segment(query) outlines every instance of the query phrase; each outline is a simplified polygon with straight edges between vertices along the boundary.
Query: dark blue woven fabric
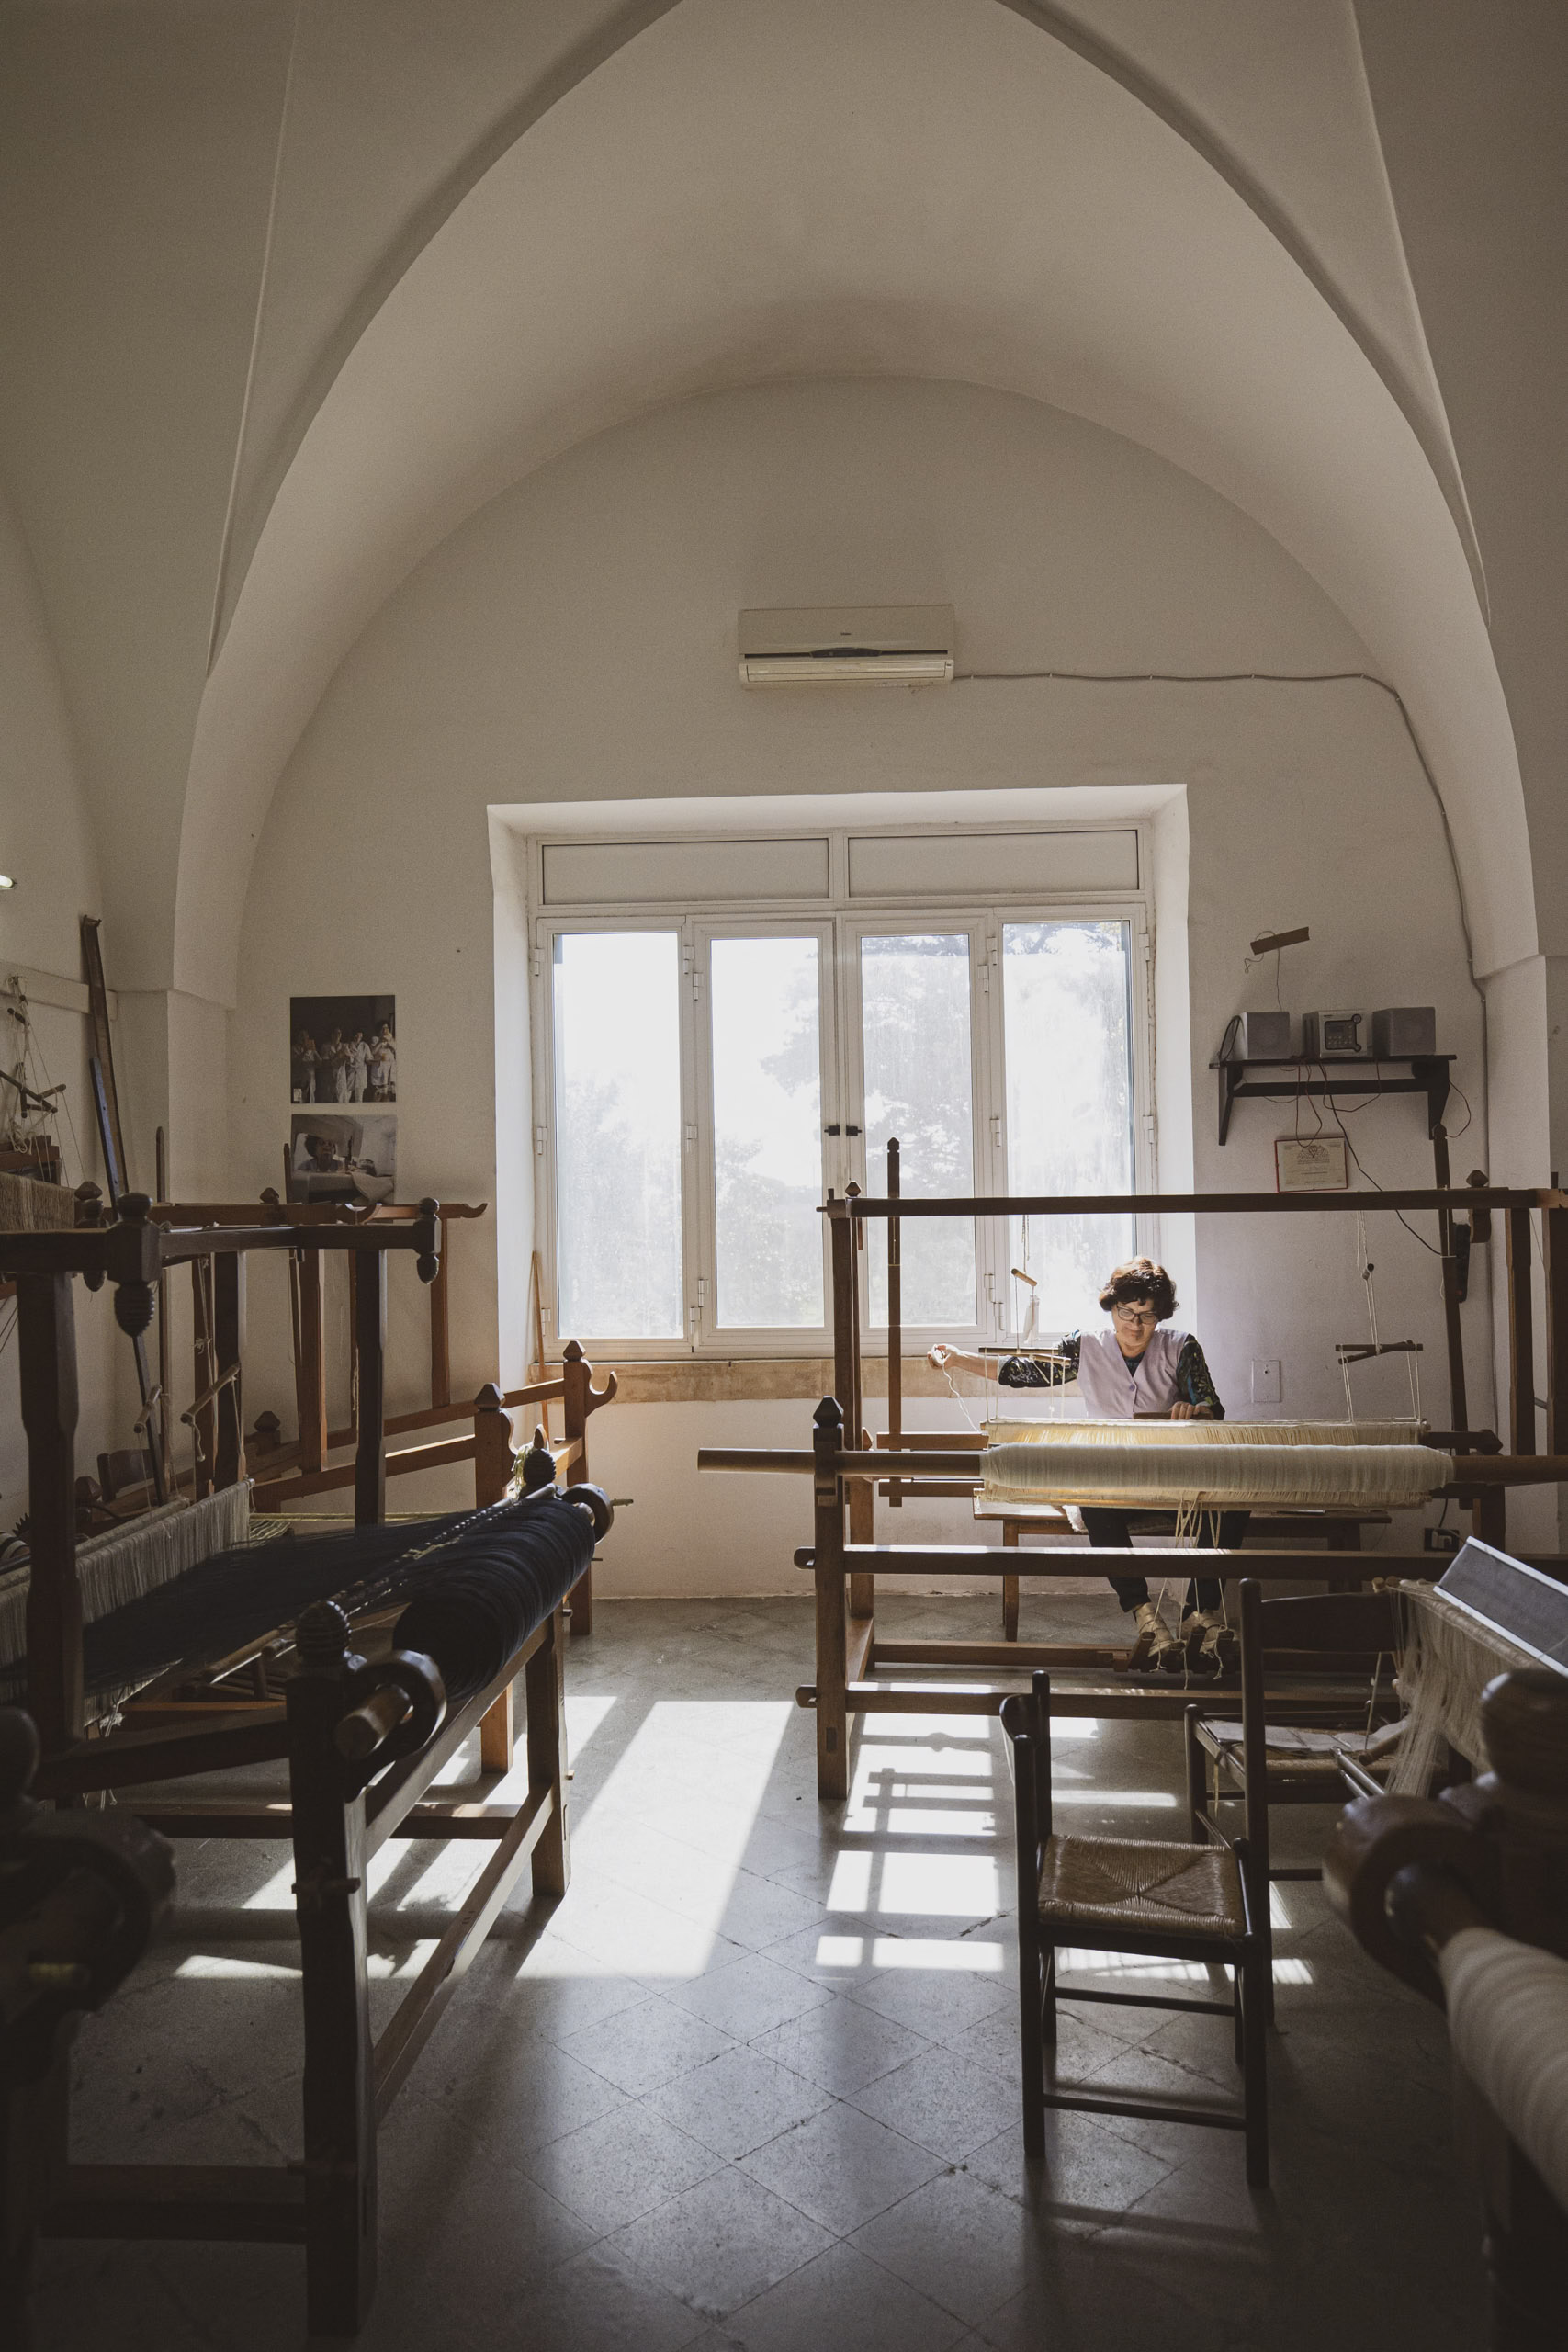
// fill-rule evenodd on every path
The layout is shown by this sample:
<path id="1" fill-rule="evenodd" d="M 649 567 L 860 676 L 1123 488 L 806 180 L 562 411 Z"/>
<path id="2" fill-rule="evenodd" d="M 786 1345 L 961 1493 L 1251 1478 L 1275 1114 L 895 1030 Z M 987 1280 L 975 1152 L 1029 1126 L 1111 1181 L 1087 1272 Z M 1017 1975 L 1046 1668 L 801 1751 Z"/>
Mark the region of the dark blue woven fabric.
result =
<path id="1" fill-rule="evenodd" d="M 436 1659 L 453 1701 L 484 1686 L 570 1590 L 592 1556 L 594 1531 L 585 1510 L 549 1494 L 426 1521 L 311 1534 L 300 1530 L 269 1543 L 229 1550 L 85 1629 L 84 1673 L 89 1694 L 134 1687 L 178 1665 L 213 1663 L 294 1619 L 314 1600 L 337 1599 L 353 1607 L 409 1596 L 395 1636 L 400 1646 L 421 1649 Z"/>

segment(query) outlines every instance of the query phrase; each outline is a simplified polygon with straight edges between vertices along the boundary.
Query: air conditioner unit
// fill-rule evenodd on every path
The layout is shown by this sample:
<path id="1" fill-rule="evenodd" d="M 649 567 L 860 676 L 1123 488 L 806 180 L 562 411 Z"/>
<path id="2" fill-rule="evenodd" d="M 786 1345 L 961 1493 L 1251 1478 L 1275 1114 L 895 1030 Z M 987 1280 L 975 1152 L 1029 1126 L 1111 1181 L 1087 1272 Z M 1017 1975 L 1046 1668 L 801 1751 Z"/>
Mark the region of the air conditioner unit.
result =
<path id="1" fill-rule="evenodd" d="M 743 686 L 881 683 L 946 684 L 954 676 L 954 612 L 951 605 L 905 607 L 845 607 L 742 611 L 739 617 L 739 677 Z"/>

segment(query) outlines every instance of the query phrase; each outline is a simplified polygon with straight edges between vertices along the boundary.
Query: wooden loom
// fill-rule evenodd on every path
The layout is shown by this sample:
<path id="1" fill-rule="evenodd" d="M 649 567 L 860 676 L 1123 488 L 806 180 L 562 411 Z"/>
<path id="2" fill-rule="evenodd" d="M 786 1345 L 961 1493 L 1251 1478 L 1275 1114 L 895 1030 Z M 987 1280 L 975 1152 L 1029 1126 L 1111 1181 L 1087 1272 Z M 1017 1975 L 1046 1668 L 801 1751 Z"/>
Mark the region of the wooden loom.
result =
<path id="1" fill-rule="evenodd" d="M 330 1458 L 357 1445 L 358 1410 L 342 1429 L 329 1426 L 323 1251 L 298 1245 L 290 1251 L 289 1283 L 299 1436 L 291 1442 L 280 1439 L 275 1416 L 262 1416 L 247 1442 L 243 1430 L 241 1364 L 244 1313 L 237 1253 L 222 1250 L 191 1262 L 197 1374 L 191 1419 L 197 1456 L 193 1492 L 198 1496 L 250 1472 L 256 1480 L 253 1501 L 260 1510 L 279 1511 L 302 1499 L 354 1487 L 355 1464 Z M 565 1431 L 552 1450 L 558 1474 L 568 1485 L 589 1484 L 588 1420 L 617 1394 L 617 1374 L 609 1371 L 604 1388 L 592 1387 L 592 1369 L 576 1340 L 563 1348 L 560 1371 L 510 1391 L 481 1390 L 493 1408 L 525 1409 L 560 1402 Z M 153 1222 L 171 1227 L 380 1227 L 409 1224 L 423 1208 L 391 1202 L 363 1210 L 341 1203 L 291 1204 L 269 1189 L 258 1203 L 156 1203 L 148 1212 Z M 482 1217 L 487 1204 L 440 1203 L 438 1264 L 429 1290 L 430 1404 L 383 1418 L 387 1437 L 433 1431 L 472 1418 L 474 1403 L 452 1398 L 449 1326 L 449 1250 L 453 1225 Z M 479 1423 L 468 1434 L 400 1447 L 384 1456 L 388 1478 L 477 1460 L 485 1431 Z M 592 1633 L 592 1571 L 574 1592 L 570 1625 L 574 1638 Z M 356 1253 L 349 1252 L 351 1395 L 358 1390 Z"/>
<path id="2" fill-rule="evenodd" d="M 70 1806 L 85 1794 L 287 1758 L 288 1802 L 138 1802 L 137 1812 L 168 1836 L 292 1838 L 300 1936 L 306 2061 L 303 2162 L 298 2166 L 88 2166 L 65 2162 L 66 2116 L 56 2133 L 41 2228 L 57 2236 L 187 2237 L 301 2243 L 306 2248 L 310 2327 L 319 2334 L 355 2335 L 375 2292 L 377 2129 L 526 1862 L 537 1894 L 558 1898 L 568 1876 L 562 1677 L 565 1591 L 483 1687 L 446 1712 L 440 1679 L 428 1659 L 395 1651 L 370 1665 L 347 1651 L 348 1619 L 328 1600 L 312 1605 L 299 1620 L 295 1669 L 282 1702 L 232 1681 L 244 1656 L 204 1661 L 213 1675 L 203 1704 L 160 1706 L 152 1723 L 86 1737 L 81 1593 L 76 1574 L 73 1438 L 77 1407 L 73 1279 L 112 1283 L 121 1329 L 145 1330 L 156 1284 L 169 1268 L 207 1257 L 234 1261 L 235 1295 L 250 1250 L 355 1251 L 360 1416 L 354 1472 L 355 1524 L 366 1529 L 384 1520 L 383 1368 L 388 1253 L 412 1250 L 425 1281 L 436 1272 L 441 1218 L 433 1201 L 404 1220 L 298 1227 L 288 1223 L 183 1228 L 152 1222 L 143 1198 L 127 1197 L 120 1222 L 96 1229 L 0 1237 L 0 1255 L 17 1283 L 23 1413 L 31 1476 L 32 1559 L 27 1614 L 28 1702 L 43 1743 L 37 1791 Z M 373 2044 L 367 2010 L 366 1867 L 372 1853 L 392 1837 L 487 1839 L 495 1850 L 387 2029 Z M 528 1791 L 519 1804 L 428 1797 L 430 1782 L 477 1726 L 487 1770 L 512 1764 L 512 1686 L 520 1669 L 526 1676 Z M 472 1443 L 478 1503 L 499 1501 L 513 1469 L 510 1423 L 493 1388 L 481 1395 Z M 555 1464 L 541 1448 L 525 1467 L 540 1510 L 555 1498 Z M 577 1489 L 597 1536 L 614 1517 L 597 1488 Z"/>
<path id="3" fill-rule="evenodd" d="M 1469 1187 L 1348 1194 L 1237 1193 L 908 1199 L 899 1193 L 897 1146 L 890 1144 L 888 1195 L 829 1197 L 836 1395 L 818 1405 L 811 1451 L 701 1448 L 699 1469 L 810 1474 L 815 1485 L 815 1544 L 794 1556 L 816 1582 L 816 1682 L 796 1691 L 797 1702 L 817 1712 L 819 1796 L 847 1794 L 849 1726 L 856 1714 L 876 1713 L 995 1713 L 999 1694 L 991 1689 L 954 1689 L 939 1682 L 886 1690 L 871 1679 L 884 1668 L 1124 1671 L 1131 1651 L 1098 1645 L 877 1640 L 874 1580 L 879 1574 L 1018 1576 L 1018 1554 L 982 1544 L 899 1545 L 874 1542 L 875 1494 L 974 1492 L 981 1439 L 906 1435 L 902 1428 L 900 1226 L 908 1217 L 1426 1212 L 1437 1215 L 1448 1325 L 1450 1430 L 1438 1434 L 1445 1450 L 1463 1457 L 1443 1496 L 1471 1506 L 1476 1533 L 1495 1544 L 1504 1540 L 1508 1487 L 1568 1481 L 1568 1193 Z M 1455 1226 L 1459 1217 L 1497 1210 L 1506 1230 L 1510 1451 L 1499 1453 L 1495 1434 L 1469 1429 L 1457 1312 Z M 887 1223 L 889 1432 L 874 1443 L 864 1427 L 861 1328 L 861 1234 L 871 1218 Z M 1184 1688 L 1124 1684 L 1072 1690 L 1057 1685 L 1056 1711 L 1100 1716 L 1182 1713 L 1191 1696 Z M 1548 1388 L 1546 1455 L 1536 1453 L 1530 1212 L 1541 1212 L 1546 1276 Z M 1167 1546 L 1125 1555 L 1134 1573 L 1180 1577 L 1236 1573 L 1235 1554 Z M 1246 1574 L 1265 1580 L 1313 1581 L 1334 1574 L 1321 1556 L 1298 1549 L 1248 1550 Z M 1030 1575 L 1104 1577 L 1116 1563 L 1103 1549 L 1065 1544 L 1030 1556 Z M 1429 1579 L 1438 1569 L 1434 1555 L 1377 1554 L 1380 1573 Z"/>

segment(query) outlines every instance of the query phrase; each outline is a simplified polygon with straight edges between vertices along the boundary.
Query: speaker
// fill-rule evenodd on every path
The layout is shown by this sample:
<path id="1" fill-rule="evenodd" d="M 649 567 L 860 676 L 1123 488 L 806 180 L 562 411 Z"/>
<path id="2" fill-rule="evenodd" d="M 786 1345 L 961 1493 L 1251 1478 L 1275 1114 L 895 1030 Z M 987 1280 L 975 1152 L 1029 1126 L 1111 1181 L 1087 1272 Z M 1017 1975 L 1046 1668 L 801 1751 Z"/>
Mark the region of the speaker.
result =
<path id="1" fill-rule="evenodd" d="M 1372 1054 L 1379 1058 L 1403 1058 L 1433 1055 L 1437 1052 L 1435 1007 L 1421 1006 L 1374 1010 L 1372 1016 Z"/>
<path id="2" fill-rule="evenodd" d="M 1238 1057 L 1245 1059 L 1288 1059 L 1292 1057 L 1292 1015 L 1287 1012 L 1270 1010 L 1241 1013 L 1237 1042 Z"/>

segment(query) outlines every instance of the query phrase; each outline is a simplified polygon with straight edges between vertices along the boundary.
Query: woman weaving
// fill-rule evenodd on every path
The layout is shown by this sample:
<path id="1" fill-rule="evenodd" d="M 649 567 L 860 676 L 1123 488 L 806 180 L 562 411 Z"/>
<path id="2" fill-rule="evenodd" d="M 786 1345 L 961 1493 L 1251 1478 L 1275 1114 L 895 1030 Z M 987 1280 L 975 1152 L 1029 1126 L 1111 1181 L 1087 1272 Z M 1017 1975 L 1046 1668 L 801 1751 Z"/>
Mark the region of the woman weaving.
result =
<path id="1" fill-rule="evenodd" d="M 1088 1411 L 1094 1419 L 1224 1419 L 1224 1411 L 1196 1336 L 1178 1329 L 1161 1329 L 1177 1308 L 1175 1287 L 1166 1269 L 1141 1256 L 1117 1266 L 1099 1298 L 1112 1325 L 1107 1333 L 1069 1332 L 1045 1361 L 1020 1354 L 1002 1358 L 995 1374 L 1000 1385 L 1014 1388 L 1060 1386 L 1076 1380 Z M 1121 1609 L 1134 1615 L 1146 1655 L 1164 1670 L 1213 1674 L 1229 1662 L 1234 1642 L 1223 1616 L 1221 1583 L 1207 1577 L 1188 1584 L 1179 1638 L 1165 1624 L 1142 1577 L 1111 1577 Z M 1131 1549 L 1134 1512 L 1122 1509 L 1085 1505 L 1081 1515 L 1092 1546 Z M 1198 1541 L 1205 1546 L 1239 1547 L 1249 1514 L 1242 1510 L 1202 1514 Z M 964 1369 L 988 1377 L 989 1366 L 978 1356 L 940 1344 L 930 1350 L 929 1362 L 941 1370 Z M 1162 1515 L 1158 1524 L 1175 1525 Z"/>

